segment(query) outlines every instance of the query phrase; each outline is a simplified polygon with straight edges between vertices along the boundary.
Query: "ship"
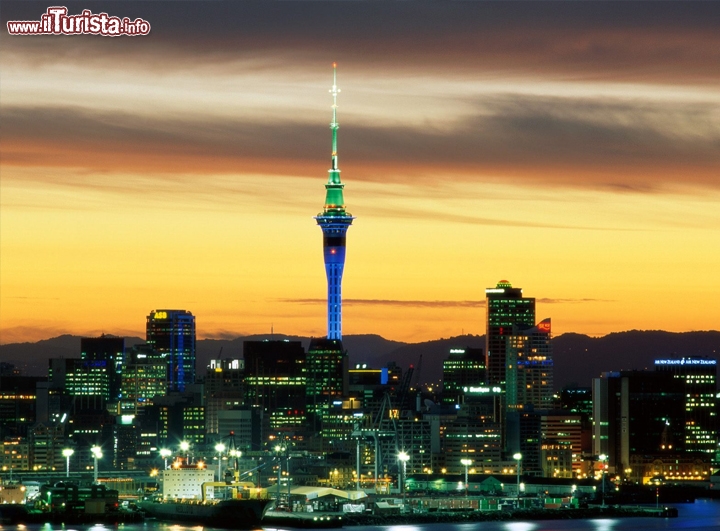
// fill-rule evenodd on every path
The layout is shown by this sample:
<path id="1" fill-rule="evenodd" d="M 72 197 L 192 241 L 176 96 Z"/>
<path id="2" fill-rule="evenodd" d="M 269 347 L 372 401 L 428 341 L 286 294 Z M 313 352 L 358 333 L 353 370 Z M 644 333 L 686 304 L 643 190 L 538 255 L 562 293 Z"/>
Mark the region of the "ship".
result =
<path id="1" fill-rule="evenodd" d="M 171 501 L 149 500 L 138 502 L 138 506 L 147 516 L 166 521 L 194 523 L 217 527 L 247 530 L 257 529 L 261 528 L 261 521 L 265 513 L 273 501 L 269 499 L 240 499 L 235 498 L 217 501 L 208 500 L 204 501 L 189 500 Z"/>

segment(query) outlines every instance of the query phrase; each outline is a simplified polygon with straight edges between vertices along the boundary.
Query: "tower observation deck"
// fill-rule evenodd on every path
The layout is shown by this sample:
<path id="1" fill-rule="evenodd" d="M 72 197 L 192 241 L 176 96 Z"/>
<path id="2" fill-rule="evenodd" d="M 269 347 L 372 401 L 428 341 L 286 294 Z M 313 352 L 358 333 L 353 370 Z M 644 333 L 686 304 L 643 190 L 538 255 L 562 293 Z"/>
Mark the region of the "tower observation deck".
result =
<path id="1" fill-rule="evenodd" d="M 342 278 L 345 263 L 346 233 L 354 218 L 350 213 L 346 212 L 343 195 L 344 186 L 341 182 L 338 161 L 337 133 L 339 126 L 337 119 L 337 96 L 340 91 L 337 87 L 337 65 L 333 63 L 333 84 L 330 92 L 333 98 L 332 111 L 332 121 L 330 125 L 332 136 L 332 144 L 331 167 L 328 171 L 328 180 L 325 185 L 326 193 L 324 208 L 315 218 L 323 233 L 323 242 L 324 260 L 328 287 L 327 308 L 327 339 L 342 340 L 342 298 L 341 294 Z"/>

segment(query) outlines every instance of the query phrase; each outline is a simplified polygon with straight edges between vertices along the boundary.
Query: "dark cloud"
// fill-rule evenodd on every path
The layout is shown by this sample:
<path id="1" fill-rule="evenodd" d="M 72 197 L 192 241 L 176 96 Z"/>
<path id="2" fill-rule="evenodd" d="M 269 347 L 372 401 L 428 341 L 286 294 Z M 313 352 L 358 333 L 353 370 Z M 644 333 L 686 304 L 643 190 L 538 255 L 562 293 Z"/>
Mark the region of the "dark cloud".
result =
<path id="1" fill-rule="evenodd" d="M 335 59 L 371 74 L 389 68 L 399 71 L 449 72 L 455 75 L 504 72 L 535 76 L 541 74 L 583 79 L 670 80 L 674 83 L 717 82 L 720 72 L 712 66 L 720 63 L 720 6 L 713 2 L 611 2 L 544 2 L 372 3 L 158 2 L 65 3 L 72 14 L 89 8 L 131 18 L 142 17 L 153 24 L 150 36 L 139 38 L 105 39 L 90 36 L 66 38 L 48 37 L 29 38 L 0 36 L 4 49 L 22 54 L 28 62 L 70 60 L 114 66 L 127 61 L 154 69 L 182 68 L 217 63 L 229 71 L 236 67 L 261 69 L 295 65 L 327 64 Z M 20 19 L 38 20 L 48 3 L 3 1 L 2 22 Z"/>
<path id="2" fill-rule="evenodd" d="M 655 191 L 679 180 L 686 184 L 714 187 L 720 186 L 720 128 L 717 104 L 706 102 L 663 102 L 512 95 L 498 95 L 471 102 L 478 110 L 457 121 L 456 127 L 408 126 L 380 126 L 353 123 L 342 129 L 342 167 L 352 172 L 352 179 L 420 184 L 431 184 L 450 175 L 457 179 L 472 181 L 499 175 L 508 181 L 637 192 Z M 4 165 L 47 166 L 170 173 L 245 173 L 252 172 L 299 175 L 322 175 L 327 167 L 328 136 L 326 128 L 314 123 L 241 121 L 230 118 L 204 118 L 188 119 L 142 116 L 74 108 L 21 107 L 3 106 L 0 116 L 3 122 L 2 154 Z M 486 224 L 499 221 L 477 218 L 467 221 Z M 77 176 L 78 185 L 87 185 Z"/>

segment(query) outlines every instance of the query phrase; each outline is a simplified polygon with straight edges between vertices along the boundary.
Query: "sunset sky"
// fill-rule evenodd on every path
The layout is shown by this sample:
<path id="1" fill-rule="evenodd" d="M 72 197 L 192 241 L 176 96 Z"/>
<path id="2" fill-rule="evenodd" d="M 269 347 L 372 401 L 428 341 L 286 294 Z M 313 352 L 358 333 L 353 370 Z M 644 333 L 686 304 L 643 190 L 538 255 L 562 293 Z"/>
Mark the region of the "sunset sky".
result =
<path id="1" fill-rule="evenodd" d="M 144 335 L 145 318 L 152 309 L 183 308 L 196 314 L 198 337 L 229 337 L 270 332 L 322 336 L 326 330 L 322 234 L 312 217 L 322 210 L 330 153 L 332 62 L 338 62 L 339 159 L 347 210 L 357 218 L 349 231 L 344 283 L 343 333 L 376 333 L 390 339 L 414 342 L 468 333 L 483 334 L 485 327 L 484 290 L 504 278 L 538 300 L 537 319 L 552 317 L 554 334 L 576 332 L 597 335 L 632 329 L 703 330 L 720 328 L 720 4 L 711 2 L 410 3 L 66 2 L 70 15 L 86 9 L 150 21 L 149 36 L 108 38 L 97 36 L 8 36 L 7 20 L 38 20 L 51 3 L 3 1 L 0 46 L 0 343 L 40 340 L 65 333 Z"/>

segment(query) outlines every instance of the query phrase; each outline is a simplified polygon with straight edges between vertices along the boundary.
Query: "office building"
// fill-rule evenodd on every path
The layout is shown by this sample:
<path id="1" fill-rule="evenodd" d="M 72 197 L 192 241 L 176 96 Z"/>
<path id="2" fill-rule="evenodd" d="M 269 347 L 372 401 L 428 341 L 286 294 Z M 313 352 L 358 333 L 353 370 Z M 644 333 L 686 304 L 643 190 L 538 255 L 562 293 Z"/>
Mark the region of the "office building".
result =
<path id="1" fill-rule="evenodd" d="M 306 396 L 306 375 L 305 371 L 306 357 L 304 349 L 299 341 L 244 341 L 243 346 L 243 353 L 245 368 L 245 380 L 244 384 L 245 404 L 262 409 L 265 431 L 284 431 L 298 429 L 305 426 L 306 422 L 305 400 Z"/>
<path id="2" fill-rule="evenodd" d="M 205 380 L 206 430 L 208 435 L 213 439 L 219 434 L 226 435 L 225 431 L 219 431 L 218 416 L 219 412 L 235 408 L 244 404 L 244 359 L 219 359 L 211 361 L 207 368 Z"/>
<path id="3" fill-rule="evenodd" d="M 672 374 L 675 380 L 682 382 L 685 410 L 685 429 L 683 445 L 686 452 L 700 452 L 713 455 L 716 451 L 718 443 L 718 430 L 720 426 L 718 422 L 717 409 L 716 381 L 717 375 L 717 360 L 705 357 L 687 357 L 685 358 L 659 359 L 654 360 L 655 371 Z"/>
<path id="4" fill-rule="evenodd" d="M 183 310 L 154 310 L 147 316 L 146 337 L 147 344 L 167 362 L 168 391 L 184 391 L 187 386 L 195 383 L 196 361 L 196 339 L 195 318 L 190 312 Z"/>
<path id="5" fill-rule="evenodd" d="M 96 338 L 85 337 L 81 338 L 81 359 L 91 361 L 105 361 L 107 364 L 109 383 L 109 396 L 111 401 L 117 401 L 120 397 L 121 375 L 125 352 L 125 340 L 121 337 L 114 337 L 103 335 Z"/>
<path id="6" fill-rule="evenodd" d="M 633 371 L 602 373 L 601 378 L 593 379 L 593 455 L 608 455 L 609 471 L 620 473 L 630 467 L 631 457 L 638 455 L 685 453 L 685 407 L 684 384 L 669 372 Z"/>
<path id="7" fill-rule="evenodd" d="M 464 347 L 466 348 L 451 348 L 447 359 L 443 360 L 443 388 L 442 399 L 444 403 L 453 404 L 462 404 L 464 394 L 463 389 L 467 387 L 477 387 L 482 385 L 486 382 L 485 358 L 483 350 L 479 348 Z"/>
<path id="8" fill-rule="evenodd" d="M 553 384 L 554 370 L 551 339 L 551 319 L 545 319 L 536 326 L 525 329 L 515 326 L 512 333 L 506 337 L 506 388 L 508 408 L 519 409 L 530 407 L 538 409 L 547 409 L 553 407 Z"/>
<path id="9" fill-rule="evenodd" d="M 128 352 L 121 371 L 121 412 L 138 415 L 139 409 L 153 404 L 154 397 L 165 396 L 167 392 L 167 364 L 164 358 L 147 345 L 136 345 Z"/>
<path id="10" fill-rule="evenodd" d="M 327 281 L 327 338 L 333 340 L 342 340 L 342 300 L 341 291 L 346 249 L 346 233 L 354 218 L 345 209 L 343 190 L 344 186 L 341 182 L 338 164 L 338 154 L 337 133 L 339 126 L 337 119 L 337 96 L 338 92 L 336 74 L 336 65 L 333 65 L 333 85 L 331 91 L 333 97 L 331 130 L 332 134 L 332 144 L 331 167 L 329 171 L 328 181 L 326 185 L 326 196 L 323 211 L 315 217 L 317 224 L 321 227 L 323 234 L 323 243 L 324 259 Z"/>
<path id="11" fill-rule="evenodd" d="M 514 288 L 507 280 L 502 280 L 493 288 L 486 289 L 487 307 L 486 349 L 485 347 L 487 380 L 491 384 L 505 384 L 506 377 L 505 373 L 506 369 L 507 337 L 513 333 L 513 326 L 523 330 L 532 327 L 535 323 L 535 298 L 523 298 L 521 288 Z"/>

